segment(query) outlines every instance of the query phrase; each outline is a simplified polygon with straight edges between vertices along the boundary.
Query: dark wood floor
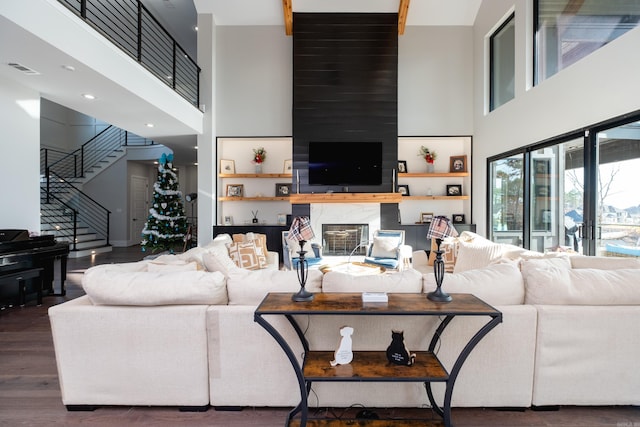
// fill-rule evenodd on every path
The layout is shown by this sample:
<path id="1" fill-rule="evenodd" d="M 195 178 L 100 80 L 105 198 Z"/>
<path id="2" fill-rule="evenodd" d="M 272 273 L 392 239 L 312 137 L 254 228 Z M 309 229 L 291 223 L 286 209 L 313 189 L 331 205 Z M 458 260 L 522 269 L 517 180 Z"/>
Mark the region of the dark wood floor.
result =
<path id="1" fill-rule="evenodd" d="M 48 307 L 77 297 L 83 294 L 80 284 L 83 271 L 91 265 L 141 260 L 144 256 L 139 247 L 127 248 L 115 248 L 114 252 L 76 260 L 70 259 L 67 285 L 68 291 L 65 297 L 45 296 L 43 305 L 39 307 L 32 301 L 23 308 L 10 308 L 0 312 L 0 426 L 121 426 L 125 425 L 166 426 L 186 425 L 193 426 L 283 426 L 288 408 L 247 408 L 238 412 L 209 411 L 201 413 L 181 413 L 176 408 L 134 407 L 110 407 L 100 408 L 93 412 L 67 412 L 61 401 L 51 334 L 47 313 Z M 582 426 L 640 427 L 640 407 L 562 407 L 558 411 L 542 412 L 528 409 L 523 411 L 510 411 L 491 409 L 480 409 L 454 408 L 452 416 L 455 426 L 507 426 L 511 427 L 524 426 L 576 427 Z M 379 414 L 391 417 L 415 416 L 415 411 L 395 409 L 376 409 Z M 339 416 L 345 412 L 342 408 L 324 409 L 315 412 L 319 415 Z M 403 426 L 399 421 L 387 425 Z M 597 378 L 594 377 L 593 386 L 597 388 Z"/>

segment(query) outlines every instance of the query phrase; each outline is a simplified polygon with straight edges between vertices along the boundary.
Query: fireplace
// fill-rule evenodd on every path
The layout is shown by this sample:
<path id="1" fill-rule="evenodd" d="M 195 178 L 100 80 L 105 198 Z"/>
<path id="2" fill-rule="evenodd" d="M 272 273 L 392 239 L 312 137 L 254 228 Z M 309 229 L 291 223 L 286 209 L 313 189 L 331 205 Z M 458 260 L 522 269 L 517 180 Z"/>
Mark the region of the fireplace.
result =
<path id="1" fill-rule="evenodd" d="M 369 228 L 368 224 L 322 224 L 322 237 L 323 255 L 331 256 L 350 255 L 359 244 L 368 242 Z M 366 253 L 366 247 L 357 248 L 354 254 L 363 255 Z"/>

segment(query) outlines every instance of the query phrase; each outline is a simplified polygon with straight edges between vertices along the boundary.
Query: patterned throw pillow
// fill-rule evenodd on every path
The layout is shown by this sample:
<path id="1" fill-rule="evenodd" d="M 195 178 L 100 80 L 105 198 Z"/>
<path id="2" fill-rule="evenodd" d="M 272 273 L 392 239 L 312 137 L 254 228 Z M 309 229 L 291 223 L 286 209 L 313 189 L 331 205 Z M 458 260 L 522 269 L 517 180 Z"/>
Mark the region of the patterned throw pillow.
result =
<path id="1" fill-rule="evenodd" d="M 254 241 L 249 241 L 247 242 L 235 242 L 229 245 L 228 246 L 229 255 L 234 262 L 238 267 L 253 270 L 261 269 L 267 266 L 266 257 L 262 252 L 262 249 L 257 247 Z"/>

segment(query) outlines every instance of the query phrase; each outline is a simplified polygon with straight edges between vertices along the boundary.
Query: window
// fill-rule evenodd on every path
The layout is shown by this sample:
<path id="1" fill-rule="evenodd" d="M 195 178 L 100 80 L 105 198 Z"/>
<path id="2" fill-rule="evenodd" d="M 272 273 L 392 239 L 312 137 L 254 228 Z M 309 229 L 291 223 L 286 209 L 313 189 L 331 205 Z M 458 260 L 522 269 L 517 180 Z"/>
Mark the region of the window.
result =
<path id="1" fill-rule="evenodd" d="M 588 255 L 640 257 L 640 194 L 636 188 L 640 178 L 640 118 L 637 113 L 632 118 L 615 119 L 593 127 L 587 131 L 580 130 L 549 141 L 489 160 L 490 181 L 489 191 L 492 202 L 488 209 L 490 239 L 497 242 L 512 243 L 541 253 L 559 247 Z"/>
<path id="2" fill-rule="evenodd" d="M 490 49 L 490 112 L 502 105 L 514 98 L 515 72 L 515 32 L 514 13 L 491 35 L 489 43 Z"/>
<path id="3" fill-rule="evenodd" d="M 640 19 L 640 0 L 590 0 L 585 1 L 565 0 L 536 0 L 534 4 L 535 10 L 535 74 L 536 84 L 541 82 L 637 26 Z"/>
<path id="4" fill-rule="evenodd" d="M 519 246 L 523 244 L 523 163 L 523 155 L 519 154 L 492 162 L 490 167 L 492 190 L 490 219 L 492 223 L 490 238 L 496 242 L 513 244 Z"/>

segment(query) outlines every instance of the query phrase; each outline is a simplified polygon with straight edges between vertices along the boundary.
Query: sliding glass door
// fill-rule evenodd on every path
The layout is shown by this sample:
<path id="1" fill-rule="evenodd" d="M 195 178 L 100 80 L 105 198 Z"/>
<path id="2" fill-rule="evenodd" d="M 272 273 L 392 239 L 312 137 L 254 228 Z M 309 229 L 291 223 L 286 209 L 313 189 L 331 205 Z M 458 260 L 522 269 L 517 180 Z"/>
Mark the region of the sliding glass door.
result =
<path id="1" fill-rule="evenodd" d="M 524 154 L 517 154 L 491 163 L 490 172 L 491 193 L 490 216 L 492 225 L 489 237 L 496 242 L 513 244 L 519 246 L 523 246 L 524 193 L 523 189 L 524 177 Z"/>
<path id="2" fill-rule="evenodd" d="M 595 221 L 595 246 L 597 255 L 614 256 L 640 256 L 640 122 L 633 122 L 598 132 L 596 137 L 597 145 L 597 175 L 595 204 L 596 210 Z"/>

